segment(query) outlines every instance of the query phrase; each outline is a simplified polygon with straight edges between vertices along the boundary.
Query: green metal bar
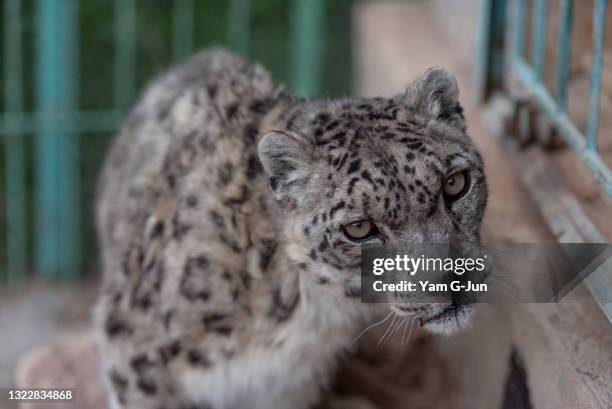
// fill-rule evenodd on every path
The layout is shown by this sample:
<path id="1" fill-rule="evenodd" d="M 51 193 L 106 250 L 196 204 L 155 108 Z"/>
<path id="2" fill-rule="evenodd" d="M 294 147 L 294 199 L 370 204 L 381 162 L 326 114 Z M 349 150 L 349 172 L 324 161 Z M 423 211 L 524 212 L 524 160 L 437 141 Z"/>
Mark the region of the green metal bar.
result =
<path id="1" fill-rule="evenodd" d="M 324 24 L 325 0 L 292 0 L 293 53 L 292 67 L 293 73 L 293 86 L 296 93 L 305 96 L 312 96 L 320 90 L 323 64 Z"/>
<path id="2" fill-rule="evenodd" d="M 477 48 L 476 75 L 476 82 L 478 90 L 478 97 L 480 102 L 483 102 L 487 98 L 489 87 L 489 75 L 490 53 L 490 45 L 493 34 L 491 26 L 493 4 L 495 0 L 482 0 L 480 4 L 480 16 Z"/>
<path id="3" fill-rule="evenodd" d="M 76 15 L 77 5 L 75 0 L 37 0 L 38 27 L 37 34 L 37 107 L 45 115 L 37 138 L 36 155 L 37 196 L 36 269 L 43 276 L 49 278 L 55 277 L 61 271 L 64 276 L 71 276 L 77 273 L 78 259 L 74 256 L 79 253 L 78 246 L 80 242 L 79 232 L 78 173 L 75 162 L 78 154 L 77 136 L 63 131 L 55 119 L 58 112 L 74 109 L 77 93 L 75 77 L 76 73 L 75 45 L 76 37 Z"/>
<path id="4" fill-rule="evenodd" d="M 56 48 L 59 43 L 60 30 L 56 21 L 59 3 L 57 0 L 37 0 L 38 24 L 38 43 L 37 52 L 38 56 L 37 73 L 37 103 L 39 111 L 43 112 L 48 118 L 41 126 L 41 132 L 37 135 L 36 156 L 36 182 L 37 220 L 35 232 L 36 242 L 36 270 L 45 277 L 54 277 L 59 265 L 57 229 L 57 182 L 59 178 L 57 165 L 58 151 L 57 140 L 58 136 L 51 119 L 54 111 L 58 93 L 51 78 L 62 75 L 57 70 L 59 53 Z"/>
<path id="5" fill-rule="evenodd" d="M 174 60 L 177 61 L 187 57 L 193 50 L 194 46 L 194 4 L 193 0 L 181 0 L 173 2 L 172 27 L 172 39 Z"/>
<path id="6" fill-rule="evenodd" d="M 524 54 L 525 40 L 525 25 L 526 21 L 525 14 L 525 0 L 514 0 L 514 19 L 512 27 L 513 47 L 514 58 L 522 58 Z"/>
<path id="7" fill-rule="evenodd" d="M 552 124 L 558 130 L 559 134 L 570 147 L 576 152 L 577 156 L 583 160 L 595 178 L 601 185 L 610 198 L 612 195 L 612 173 L 606 164 L 596 152 L 588 147 L 584 137 L 564 111 L 559 108 L 555 100 L 550 94 L 542 82 L 536 75 L 533 69 L 523 59 L 513 61 L 513 72 L 515 76 L 530 93 L 533 98 L 538 104 Z"/>
<path id="8" fill-rule="evenodd" d="M 506 0 L 485 0 L 481 2 L 480 28 L 478 42 L 476 82 L 478 86 L 479 99 L 483 102 L 495 91 L 503 88 L 504 60 L 504 42 L 506 35 Z"/>
<path id="9" fill-rule="evenodd" d="M 114 69 L 114 104 L 117 109 L 122 110 L 127 109 L 131 102 L 134 95 L 135 83 L 135 59 L 136 37 L 136 8 L 134 0 L 115 0 L 114 10 L 115 16 L 114 37 L 115 46 Z"/>
<path id="10" fill-rule="evenodd" d="M 517 59 L 522 59 L 525 53 L 525 35 L 527 22 L 526 13 L 526 0 L 516 0 L 513 2 L 514 6 L 514 12 L 510 32 L 512 52 L 510 55 L 510 60 L 513 64 Z M 527 138 L 529 131 L 529 113 L 524 105 L 525 104 L 518 104 L 518 133 L 523 138 Z"/>
<path id="11" fill-rule="evenodd" d="M 606 9 L 607 0 L 595 0 L 594 14 L 593 19 L 594 24 L 593 35 L 593 54 L 592 65 L 593 65 L 590 84 L 590 104 L 587 133 L 587 148 L 592 151 L 597 151 L 597 140 L 599 124 L 599 110 L 601 89 L 602 85 L 601 80 L 602 76 L 603 58 L 605 29 Z"/>
<path id="12" fill-rule="evenodd" d="M 541 79 L 543 69 L 546 50 L 547 14 L 547 0 L 535 0 L 533 12 L 532 27 L 533 32 L 532 37 L 532 62 L 536 76 Z"/>
<path id="13" fill-rule="evenodd" d="M 250 0 L 231 0 L 229 8 L 229 17 L 228 34 L 229 44 L 232 49 L 244 56 L 247 56 L 249 45 L 249 41 Z"/>
<path id="14" fill-rule="evenodd" d="M 79 277 L 81 268 L 81 226 L 80 173 L 80 135 L 61 129 L 60 134 L 59 179 L 58 183 L 59 193 L 58 213 L 59 255 L 59 269 L 60 277 L 64 280 L 72 280 Z M 78 105 L 79 84 L 78 59 L 79 40 L 78 19 L 79 0 L 62 0 L 63 16 L 61 20 L 65 26 L 61 31 L 62 37 L 62 50 L 64 77 L 63 99 L 61 109 L 68 111 L 76 109 Z"/>
<path id="15" fill-rule="evenodd" d="M 62 129 L 70 133 L 106 133 L 116 131 L 118 125 L 123 117 L 123 113 L 119 111 L 100 111 L 82 112 L 77 111 L 73 112 L 63 112 L 57 115 L 40 113 L 37 114 L 17 112 L 13 113 L 0 113 L 0 135 L 24 135 L 43 132 L 45 123 L 54 122 Z M 3 136 L 2 141 L 10 139 Z"/>
<path id="16" fill-rule="evenodd" d="M 569 71 L 572 27 L 573 25 L 573 0 L 562 0 L 561 8 L 558 49 L 557 53 L 556 72 L 557 76 L 556 80 L 556 101 L 561 110 L 565 110 L 567 95 L 567 86 Z"/>
<path id="17" fill-rule="evenodd" d="M 26 199 L 25 176 L 25 144 L 22 135 L 16 135 L 19 125 L 17 120 L 6 123 L 8 128 L 0 133 L 8 136 L 4 141 L 5 165 L 6 207 L 5 211 L 6 227 L 6 236 L 7 270 L 6 283 L 11 284 L 17 282 L 26 271 Z M 21 38 L 22 28 L 21 12 L 22 8 L 21 0 L 6 0 L 4 4 L 4 66 L 4 91 L 5 111 L 10 114 L 23 111 L 22 44 Z"/>

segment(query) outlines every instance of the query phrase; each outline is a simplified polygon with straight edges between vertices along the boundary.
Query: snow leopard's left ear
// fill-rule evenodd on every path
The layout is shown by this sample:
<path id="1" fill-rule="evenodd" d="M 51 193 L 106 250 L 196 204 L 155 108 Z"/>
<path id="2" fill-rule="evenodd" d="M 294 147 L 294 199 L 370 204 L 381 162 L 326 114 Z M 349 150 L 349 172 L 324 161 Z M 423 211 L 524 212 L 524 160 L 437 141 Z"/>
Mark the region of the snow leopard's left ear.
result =
<path id="1" fill-rule="evenodd" d="M 263 136 L 258 146 L 258 154 L 263 167 L 267 174 L 270 188 L 275 197 L 279 201 L 288 196 L 297 189 L 306 185 L 309 175 L 310 164 L 312 163 L 312 152 L 309 148 L 308 142 L 298 135 L 277 131 L 270 131 Z"/>
<path id="2" fill-rule="evenodd" d="M 405 104 L 418 115 L 431 120 L 437 120 L 444 121 L 462 129 L 466 128 L 463 114 L 463 110 L 459 102 L 459 91 L 457 82 L 453 75 L 443 68 L 438 67 L 434 67 L 425 72 L 423 76 L 412 83 L 407 89 L 404 95 Z"/>

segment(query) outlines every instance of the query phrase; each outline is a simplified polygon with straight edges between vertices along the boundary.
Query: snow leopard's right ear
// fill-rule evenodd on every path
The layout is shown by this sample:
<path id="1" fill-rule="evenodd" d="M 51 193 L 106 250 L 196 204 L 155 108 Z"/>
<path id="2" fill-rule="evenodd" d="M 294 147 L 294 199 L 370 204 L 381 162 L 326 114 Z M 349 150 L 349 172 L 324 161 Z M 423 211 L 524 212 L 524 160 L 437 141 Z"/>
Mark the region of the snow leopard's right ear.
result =
<path id="1" fill-rule="evenodd" d="M 459 91 L 457 82 L 453 75 L 445 69 L 440 67 L 435 67 L 426 71 L 421 78 L 414 81 L 407 89 L 403 97 L 405 104 L 418 115 L 430 120 L 437 120 L 445 122 L 464 130 L 465 122 L 462 108 L 459 101 Z"/>
<path id="2" fill-rule="evenodd" d="M 304 186 L 308 179 L 312 153 L 307 142 L 301 137 L 292 133 L 288 133 L 279 131 L 270 131 L 263 136 L 258 146 L 258 154 L 263 167 L 267 174 L 270 188 L 276 199 L 280 201 L 285 197 L 291 194 L 291 192 Z"/>

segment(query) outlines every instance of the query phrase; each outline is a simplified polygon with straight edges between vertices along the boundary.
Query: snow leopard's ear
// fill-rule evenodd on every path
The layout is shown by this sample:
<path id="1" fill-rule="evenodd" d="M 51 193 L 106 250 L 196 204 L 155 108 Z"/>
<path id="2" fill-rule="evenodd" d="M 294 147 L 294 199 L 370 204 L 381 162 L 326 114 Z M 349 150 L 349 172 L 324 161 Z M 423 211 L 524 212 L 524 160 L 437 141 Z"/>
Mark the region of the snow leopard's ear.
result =
<path id="1" fill-rule="evenodd" d="M 407 89 L 404 95 L 405 104 L 418 115 L 430 119 L 444 121 L 462 129 L 466 127 L 463 114 L 463 110 L 459 102 L 459 91 L 457 82 L 453 75 L 443 68 L 438 67 L 434 67 L 425 72 L 423 76 L 412 83 Z"/>
<path id="2" fill-rule="evenodd" d="M 292 133 L 277 131 L 270 131 L 263 136 L 258 146 L 258 154 L 264 169 L 268 176 L 269 185 L 272 192 L 277 200 L 281 200 L 295 190 L 305 186 L 308 179 L 312 153 L 307 142 L 300 136 Z"/>

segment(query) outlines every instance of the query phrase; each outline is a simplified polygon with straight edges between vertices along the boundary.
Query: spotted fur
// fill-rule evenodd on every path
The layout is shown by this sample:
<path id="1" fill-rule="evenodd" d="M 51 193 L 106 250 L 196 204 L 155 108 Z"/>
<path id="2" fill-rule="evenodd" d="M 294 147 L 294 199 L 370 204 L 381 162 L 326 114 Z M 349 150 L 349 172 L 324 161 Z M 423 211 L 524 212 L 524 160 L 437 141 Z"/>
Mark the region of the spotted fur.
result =
<path id="1" fill-rule="evenodd" d="M 394 98 L 323 100 L 293 98 L 272 81 L 265 70 L 221 49 L 200 53 L 157 79 L 129 115 L 108 156 L 100 183 L 98 227 L 103 255 L 104 283 L 96 310 L 99 348 L 113 408 L 306 408 L 316 403 L 327 385 L 336 357 L 349 345 L 368 309 L 358 301 L 360 247 L 343 236 L 340 225 L 363 217 L 377 222 L 383 240 L 440 241 L 456 239 L 476 242 L 487 195 L 482 160 L 466 134 L 456 83 L 444 69 L 432 69 Z M 454 170 L 469 170 L 472 182 L 468 195 L 453 204 L 445 203 L 440 191 L 444 178 Z M 429 309 L 399 306 L 397 311 L 422 314 Z"/>

